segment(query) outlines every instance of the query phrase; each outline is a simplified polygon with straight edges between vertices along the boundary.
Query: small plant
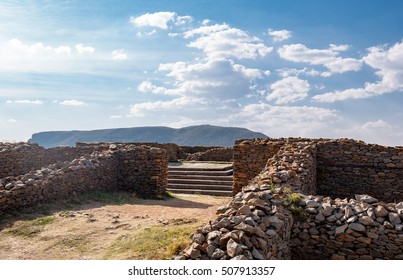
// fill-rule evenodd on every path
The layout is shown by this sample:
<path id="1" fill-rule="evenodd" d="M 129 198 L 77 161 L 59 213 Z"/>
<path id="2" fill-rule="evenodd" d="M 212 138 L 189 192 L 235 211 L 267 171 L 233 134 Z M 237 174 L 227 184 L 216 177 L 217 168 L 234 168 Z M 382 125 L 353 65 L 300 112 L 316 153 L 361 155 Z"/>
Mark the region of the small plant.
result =
<path id="1" fill-rule="evenodd" d="M 303 208 L 294 204 L 290 206 L 289 209 L 293 215 L 293 217 L 297 219 L 299 221 L 306 221 L 307 219 L 307 217 Z"/>
<path id="2" fill-rule="evenodd" d="M 276 187 L 272 181 L 270 179 L 270 181 L 261 187 L 266 188 L 273 192 L 274 192 L 274 191 Z"/>
<path id="3" fill-rule="evenodd" d="M 34 219 L 35 220 L 25 221 L 19 221 L 15 223 L 12 227 L 3 232 L 8 233 L 12 235 L 27 238 L 35 236 L 41 232 L 44 228 L 47 225 L 53 223 L 56 219 L 55 217 L 51 216 L 45 216 L 47 217 L 42 217 Z"/>
<path id="4" fill-rule="evenodd" d="M 287 198 L 288 201 L 293 204 L 299 204 L 301 201 L 302 200 L 299 194 L 295 193 L 292 193 L 288 195 Z"/>

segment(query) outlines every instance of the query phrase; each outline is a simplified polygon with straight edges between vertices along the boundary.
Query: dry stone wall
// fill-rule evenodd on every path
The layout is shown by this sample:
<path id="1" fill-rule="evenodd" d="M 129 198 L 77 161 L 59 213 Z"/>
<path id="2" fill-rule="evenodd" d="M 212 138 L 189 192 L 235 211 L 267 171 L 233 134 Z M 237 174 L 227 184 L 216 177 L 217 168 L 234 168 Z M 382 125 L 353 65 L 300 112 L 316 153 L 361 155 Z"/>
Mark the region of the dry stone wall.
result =
<path id="1" fill-rule="evenodd" d="M 53 158 L 59 159 L 51 164 L 36 169 L 25 167 L 32 170 L 28 172 L 16 175 L 17 171 L 26 169 L 18 169 L 17 163 L 11 168 L 7 169 L 7 161 L 2 161 L 1 172 L 7 175 L 0 177 L 0 211 L 27 206 L 43 201 L 68 197 L 75 194 L 90 190 L 105 190 L 122 189 L 135 192 L 140 196 L 153 197 L 164 195 L 167 182 L 167 155 L 164 149 L 128 145 L 90 146 L 66 149 L 60 147 L 59 151 L 74 151 L 70 153 L 59 153 L 58 157 L 55 149 L 50 149 L 50 152 L 36 145 L 31 145 L 24 143 L 2 145 L 8 147 L 0 152 L 0 159 L 8 158 L 11 152 L 21 162 L 32 160 L 33 154 L 35 157 L 34 162 L 46 162 Z M 67 158 L 73 157 L 77 151 L 84 151 L 84 155 L 71 160 L 60 161 Z M 49 158 L 42 158 L 44 155 L 50 155 Z M 85 152 L 94 151 L 90 154 Z M 53 152 L 54 157 L 50 156 Z"/>
<path id="2" fill-rule="evenodd" d="M 365 194 L 354 194 L 354 189 L 350 187 L 350 196 L 355 198 L 335 198 L 313 195 L 316 190 L 316 167 L 321 158 L 317 148 L 324 143 L 329 143 L 330 140 L 288 139 L 283 142 L 277 153 L 268 160 L 266 165 L 257 176 L 241 189 L 228 205 L 218 208 L 217 219 L 198 229 L 192 236 L 192 244 L 176 258 L 181 259 L 366 259 L 403 259 L 403 202 L 384 202 Z M 382 155 L 390 156 L 397 151 L 394 150 Z M 349 139 L 350 144 L 361 144 Z"/>
<path id="3" fill-rule="evenodd" d="M 77 147 L 103 147 L 108 146 L 112 144 L 120 146 L 125 146 L 129 145 L 142 146 L 153 147 L 162 149 L 166 150 L 168 157 L 168 161 L 176 161 L 180 160 L 193 161 L 224 161 L 229 162 L 233 160 L 233 149 L 230 147 L 201 146 L 179 146 L 175 144 L 171 143 L 154 143 L 146 142 L 124 143 L 119 143 L 101 142 L 99 143 L 77 143 Z"/>
<path id="4" fill-rule="evenodd" d="M 87 147 L 59 147 L 46 149 L 36 144 L 20 143 L 0 143 L 0 178 L 8 176 L 14 176 L 27 173 L 27 172 L 39 169 L 50 164 L 58 162 L 70 161 L 83 155 L 89 155 L 94 151 L 94 147 L 89 146 Z"/>
<path id="5" fill-rule="evenodd" d="M 252 139 L 250 140 L 240 140 L 236 141 L 233 150 L 233 169 L 234 173 L 233 178 L 233 194 L 240 192 L 243 186 L 247 185 L 249 181 L 259 174 L 266 164 L 268 159 L 275 155 L 283 144 L 283 140 L 259 139 Z"/>
<path id="6" fill-rule="evenodd" d="M 118 188 L 128 191 L 134 192 L 140 196 L 145 198 L 160 196 L 164 195 L 166 191 L 168 168 L 168 158 L 165 149 L 155 148 L 146 149 L 133 145 L 120 148 L 118 154 L 119 158 L 118 171 Z"/>
<path id="7" fill-rule="evenodd" d="M 352 189 L 354 193 L 365 193 L 380 199 L 388 201 L 403 200 L 403 194 L 402 190 L 403 182 L 403 147 L 386 147 L 378 145 L 369 145 L 363 142 L 346 139 L 341 139 L 337 140 L 320 141 L 317 146 L 317 165 L 318 177 L 317 194 L 342 197 L 352 197 Z"/>

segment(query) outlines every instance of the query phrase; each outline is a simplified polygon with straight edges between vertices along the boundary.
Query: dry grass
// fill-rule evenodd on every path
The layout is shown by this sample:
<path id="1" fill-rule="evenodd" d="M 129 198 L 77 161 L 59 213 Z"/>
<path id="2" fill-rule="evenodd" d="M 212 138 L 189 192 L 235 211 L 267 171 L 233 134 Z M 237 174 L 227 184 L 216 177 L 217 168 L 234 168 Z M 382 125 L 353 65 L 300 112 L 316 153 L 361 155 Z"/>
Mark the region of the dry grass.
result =
<path id="1" fill-rule="evenodd" d="M 189 235 L 199 226 L 215 218 L 215 211 L 217 207 L 226 204 L 230 198 L 193 195 L 173 195 L 163 200 L 145 200 L 134 197 L 124 192 L 96 192 L 84 194 L 71 199 L 48 203 L 34 207 L 12 212 L 2 216 L 0 222 L 0 259 L 170 259 L 187 245 L 190 241 Z"/>

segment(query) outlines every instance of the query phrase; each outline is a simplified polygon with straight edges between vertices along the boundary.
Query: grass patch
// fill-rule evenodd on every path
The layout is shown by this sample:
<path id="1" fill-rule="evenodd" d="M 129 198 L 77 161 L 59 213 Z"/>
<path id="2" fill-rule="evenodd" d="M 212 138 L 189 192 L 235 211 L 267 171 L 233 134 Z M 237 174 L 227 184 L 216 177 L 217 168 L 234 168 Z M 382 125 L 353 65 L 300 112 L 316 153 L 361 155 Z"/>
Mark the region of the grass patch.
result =
<path id="1" fill-rule="evenodd" d="M 291 205 L 289 208 L 289 209 L 293 215 L 294 218 L 299 221 L 306 221 L 307 219 L 307 217 L 303 208 L 299 206 L 295 205 Z"/>
<path id="2" fill-rule="evenodd" d="M 89 242 L 88 235 L 72 235 L 57 241 L 46 248 L 45 251 L 48 251 L 55 248 L 70 249 L 74 249 L 79 252 L 84 252 L 88 251 Z"/>
<path id="3" fill-rule="evenodd" d="M 170 259 L 188 246 L 191 241 L 189 237 L 192 232 L 194 232 L 199 225 L 196 221 L 197 220 L 187 221 L 177 219 L 176 224 L 172 220 L 168 226 L 153 226 L 149 228 L 142 229 L 131 235 L 118 238 L 110 247 L 104 258 L 107 259 L 131 259 L 154 260 L 163 260 Z"/>
<path id="4" fill-rule="evenodd" d="M 3 231 L 6 233 L 16 236 L 27 238 L 33 237 L 37 235 L 44 230 L 44 227 L 52 223 L 56 220 L 56 217 L 50 216 L 46 216 L 48 217 L 42 217 L 31 220 L 22 221 L 18 221 L 11 227 Z"/>

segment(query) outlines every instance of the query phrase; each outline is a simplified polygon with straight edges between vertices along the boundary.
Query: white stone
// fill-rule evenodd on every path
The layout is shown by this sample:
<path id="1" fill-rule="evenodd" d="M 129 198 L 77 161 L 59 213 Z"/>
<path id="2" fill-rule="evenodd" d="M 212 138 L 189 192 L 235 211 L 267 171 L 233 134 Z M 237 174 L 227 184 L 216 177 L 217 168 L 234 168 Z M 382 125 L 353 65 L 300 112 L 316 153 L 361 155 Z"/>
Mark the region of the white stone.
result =
<path id="1" fill-rule="evenodd" d="M 400 224 L 401 222 L 401 218 L 400 220 L 399 214 L 395 213 L 391 213 L 393 212 L 389 213 L 389 220 L 392 225 Z"/>
<path id="2" fill-rule="evenodd" d="M 368 225 L 369 226 L 375 226 L 376 224 L 375 222 L 371 217 L 367 216 L 362 216 L 364 217 L 360 217 L 359 220 L 360 223 L 366 226 Z"/>
<path id="3" fill-rule="evenodd" d="M 332 214 L 333 210 L 333 208 L 330 203 L 324 203 L 323 202 L 322 207 L 321 213 L 326 217 L 330 216 Z"/>
<path id="4" fill-rule="evenodd" d="M 357 201 L 360 201 L 371 204 L 374 203 L 378 202 L 378 200 L 377 199 L 370 196 L 366 194 L 360 195 L 356 194 L 355 197 Z"/>
<path id="5" fill-rule="evenodd" d="M 344 210 L 344 216 L 347 218 L 349 218 L 354 215 L 354 212 L 350 206 L 347 206 Z"/>
<path id="6" fill-rule="evenodd" d="M 376 217 L 386 217 L 388 215 L 388 211 L 385 209 L 386 208 L 380 205 L 379 205 L 375 208 L 374 212 Z"/>

